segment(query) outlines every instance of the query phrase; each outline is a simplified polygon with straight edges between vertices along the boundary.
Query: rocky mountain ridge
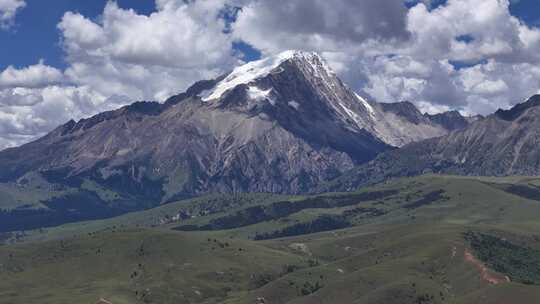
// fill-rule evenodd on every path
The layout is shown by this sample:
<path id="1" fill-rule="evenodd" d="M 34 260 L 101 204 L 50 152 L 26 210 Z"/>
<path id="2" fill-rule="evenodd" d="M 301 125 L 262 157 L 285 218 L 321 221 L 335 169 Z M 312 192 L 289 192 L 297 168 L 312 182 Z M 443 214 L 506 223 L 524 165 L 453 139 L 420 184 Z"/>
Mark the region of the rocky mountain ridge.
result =
<path id="1" fill-rule="evenodd" d="M 388 151 L 381 154 L 375 159 L 352 170 L 320 188 L 319 191 L 341 191 L 356 188 L 363 185 L 374 183 L 397 177 L 420 175 L 424 173 L 435 173 L 480 176 L 508 176 L 512 175 L 533 176 L 540 176 L 540 151 L 538 147 L 540 143 L 540 95 L 535 95 L 523 103 L 519 104 L 508 110 L 500 110 L 493 114 L 473 122 L 469 126 L 454 131 L 445 136 L 409 144 L 396 151 Z"/>

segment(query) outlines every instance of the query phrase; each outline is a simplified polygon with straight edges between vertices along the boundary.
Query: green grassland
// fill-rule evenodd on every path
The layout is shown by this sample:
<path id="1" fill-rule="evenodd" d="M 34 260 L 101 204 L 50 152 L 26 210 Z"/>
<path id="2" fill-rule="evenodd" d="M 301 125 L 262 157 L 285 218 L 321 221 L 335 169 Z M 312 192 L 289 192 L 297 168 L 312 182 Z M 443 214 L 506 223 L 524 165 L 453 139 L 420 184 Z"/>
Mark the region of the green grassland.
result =
<path id="1" fill-rule="evenodd" d="M 46 182 L 38 174 L 29 174 L 24 180 L 24 182 L 18 184 L 12 183 L 0 183 L 0 210 L 10 210 L 18 208 L 32 209 L 47 208 L 41 202 L 41 201 L 55 197 L 64 195 L 70 192 L 70 189 L 54 187 Z"/>
<path id="2" fill-rule="evenodd" d="M 449 303 L 464 304 L 487 303 L 537 303 L 540 298 L 540 194 L 540 179 L 525 177 L 493 178 L 426 175 L 419 177 L 398 179 L 349 193 L 335 193 L 306 197 L 277 196 L 268 194 L 214 195 L 171 203 L 160 207 L 104 220 L 76 223 L 51 228 L 20 232 L 5 236 L 4 246 L 0 246 L 0 303 L 343 303 L 406 304 Z"/>

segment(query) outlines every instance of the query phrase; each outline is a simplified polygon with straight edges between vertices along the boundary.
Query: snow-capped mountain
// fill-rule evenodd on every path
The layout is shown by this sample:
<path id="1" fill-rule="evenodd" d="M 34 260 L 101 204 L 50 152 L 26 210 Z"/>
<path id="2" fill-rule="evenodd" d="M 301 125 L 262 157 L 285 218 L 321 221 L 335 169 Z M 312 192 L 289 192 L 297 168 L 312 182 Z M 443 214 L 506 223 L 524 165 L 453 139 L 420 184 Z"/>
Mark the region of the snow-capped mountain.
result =
<path id="1" fill-rule="evenodd" d="M 183 93 L 172 97 L 164 103 L 140 102 L 77 122 L 70 121 L 39 140 L 20 147 L 0 152 L 0 184 L 42 194 L 39 199 L 23 202 L 26 207 L 47 208 L 46 214 L 60 212 L 84 217 L 88 205 L 97 206 L 91 210 L 106 210 L 95 217 L 138 209 L 173 200 L 210 192 L 249 192 L 304 193 L 323 181 L 332 179 L 356 166 L 371 160 L 381 153 L 414 141 L 446 134 L 446 129 L 424 117 L 411 104 L 390 106 L 369 101 L 355 93 L 341 81 L 320 56 L 314 53 L 290 51 L 243 65 L 228 74 L 214 80 L 200 81 Z M 75 202 L 66 210 L 66 200 L 86 204 L 83 213 Z M 52 189 L 44 194 L 40 189 L 46 189 Z"/>
<path id="2" fill-rule="evenodd" d="M 202 92 L 201 96 L 203 101 L 211 103 L 220 103 L 231 92 L 238 87 L 245 88 L 247 104 L 243 105 L 243 110 L 249 111 L 263 108 L 268 105 L 275 107 L 293 108 L 297 113 L 308 112 L 313 105 L 315 99 L 325 105 L 329 114 L 353 132 L 368 132 L 390 146 L 400 147 L 411 142 L 444 135 L 449 131 L 446 127 L 423 116 L 411 103 L 381 104 L 370 101 L 356 93 L 343 83 L 320 56 L 315 53 L 296 51 L 287 51 L 276 56 L 249 63 L 236 69 L 210 89 Z M 278 75 L 287 71 L 286 66 L 292 63 L 298 68 L 302 78 L 306 80 L 306 84 L 316 96 L 300 95 L 292 96 L 292 92 L 299 93 L 285 83 L 276 82 Z M 421 119 L 410 119 L 411 112 Z"/>

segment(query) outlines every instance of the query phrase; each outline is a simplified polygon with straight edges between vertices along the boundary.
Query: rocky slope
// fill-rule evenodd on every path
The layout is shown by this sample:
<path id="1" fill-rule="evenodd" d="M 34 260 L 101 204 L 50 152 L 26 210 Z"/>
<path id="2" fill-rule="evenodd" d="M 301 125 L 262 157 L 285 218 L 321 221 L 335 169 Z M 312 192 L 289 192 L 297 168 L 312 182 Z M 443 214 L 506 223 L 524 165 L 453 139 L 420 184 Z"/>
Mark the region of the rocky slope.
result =
<path id="1" fill-rule="evenodd" d="M 72 120 L 35 142 L 0 152 L 0 198 L 4 197 L 4 206 L 23 206 L 26 212 L 40 212 L 32 215 L 41 221 L 52 211 L 62 213 L 58 221 L 77 213 L 76 220 L 87 218 L 89 212 L 98 218 L 210 192 L 246 192 L 305 193 L 321 182 L 330 180 L 355 167 L 373 159 L 379 154 L 414 141 L 443 135 L 448 131 L 442 126 L 424 117 L 410 104 L 391 106 L 367 101 L 347 87 L 316 53 L 289 51 L 275 56 L 246 64 L 217 79 L 198 82 L 182 94 L 172 97 L 164 103 L 140 102 L 76 122 Z M 0 214 L 0 221 L 14 218 L 20 210 Z"/>
<path id="2" fill-rule="evenodd" d="M 540 143 L 540 95 L 535 95 L 525 102 L 517 105 L 509 110 L 500 110 L 485 118 L 477 120 L 467 127 L 452 132 L 445 136 L 410 144 L 398 150 L 383 153 L 374 160 L 356 168 L 322 187 L 319 191 L 354 189 L 359 186 L 388 179 L 394 177 L 418 175 L 427 172 L 446 173 L 464 175 L 495 176 L 521 175 L 530 176 L 540 176 L 540 151 L 538 147 Z"/>
<path id="3" fill-rule="evenodd" d="M 428 114 L 423 115 L 432 122 L 436 124 L 441 126 L 448 131 L 452 131 L 465 128 L 472 122 L 482 118 L 478 116 L 470 117 L 465 117 L 461 115 L 458 111 L 450 111 L 446 112 L 432 115 Z"/>
<path id="4" fill-rule="evenodd" d="M 0 181 L 18 181 L 30 172 L 38 172 L 52 182 L 80 183 L 82 179 L 90 179 L 104 186 L 121 192 L 134 193 L 153 199 L 169 199 L 177 195 L 191 195 L 208 191 L 277 192 L 300 193 L 322 180 L 334 177 L 344 171 L 373 158 L 391 147 L 351 121 L 349 115 L 369 115 L 369 106 L 358 101 L 357 97 L 340 82 L 319 57 L 313 54 L 292 52 L 242 66 L 221 80 L 198 83 L 186 93 L 170 99 L 164 104 L 143 102 L 77 122 L 71 121 L 36 142 L 0 153 Z"/>

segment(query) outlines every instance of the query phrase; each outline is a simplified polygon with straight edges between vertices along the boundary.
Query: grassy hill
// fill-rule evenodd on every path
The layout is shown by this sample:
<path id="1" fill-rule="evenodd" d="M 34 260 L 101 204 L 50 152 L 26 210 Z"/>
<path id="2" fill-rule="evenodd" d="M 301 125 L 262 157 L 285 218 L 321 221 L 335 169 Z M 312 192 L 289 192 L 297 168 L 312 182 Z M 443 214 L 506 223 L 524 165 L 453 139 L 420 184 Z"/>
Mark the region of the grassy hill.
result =
<path id="1" fill-rule="evenodd" d="M 540 296 L 540 220 L 540 179 L 524 177 L 491 178 L 427 175 L 419 177 L 399 179 L 351 193 L 336 193 L 307 197 L 292 197 L 256 194 L 221 197 L 217 195 L 178 202 L 152 209 L 105 220 L 87 222 L 5 235 L 5 245 L 0 246 L 0 303 L 291 303 L 463 303 L 535 303 Z"/>

